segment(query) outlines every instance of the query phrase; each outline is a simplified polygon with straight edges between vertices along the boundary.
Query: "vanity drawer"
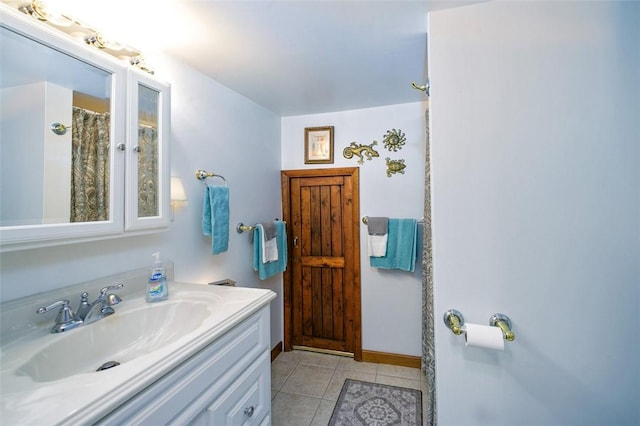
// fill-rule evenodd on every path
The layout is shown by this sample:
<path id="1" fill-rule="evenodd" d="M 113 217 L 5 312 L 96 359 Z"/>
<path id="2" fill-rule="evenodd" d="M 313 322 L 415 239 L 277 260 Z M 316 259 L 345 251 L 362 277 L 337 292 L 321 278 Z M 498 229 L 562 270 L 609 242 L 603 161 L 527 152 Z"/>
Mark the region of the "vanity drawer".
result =
<path id="1" fill-rule="evenodd" d="M 215 341 L 146 389 L 102 419 L 99 424 L 126 424 L 149 425 L 178 424 L 182 425 L 192 422 L 229 388 L 238 378 L 246 373 L 258 358 L 262 359 L 265 354 L 269 354 L 269 310 L 267 306 Z"/>
<path id="2" fill-rule="evenodd" d="M 265 353 L 244 373 L 209 407 L 204 415 L 206 419 L 206 425 L 212 426 L 217 425 L 241 425 L 245 426 L 261 424 L 261 421 L 270 410 L 270 354 Z"/>

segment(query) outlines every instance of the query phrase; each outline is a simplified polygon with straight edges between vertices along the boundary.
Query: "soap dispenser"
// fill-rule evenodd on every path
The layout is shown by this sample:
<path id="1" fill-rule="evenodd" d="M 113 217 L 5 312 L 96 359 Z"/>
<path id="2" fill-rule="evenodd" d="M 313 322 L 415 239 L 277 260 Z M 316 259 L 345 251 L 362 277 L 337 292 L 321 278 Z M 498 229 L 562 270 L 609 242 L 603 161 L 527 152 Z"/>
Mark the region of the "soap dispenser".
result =
<path id="1" fill-rule="evenodd" d="M 160 259 L 160 252 L 156 252 L 151 255 L 154 257 L 154 261 L 147 286 L 146 301 L 150 303 L 165 300 L 168 298 L 168 287 L 166 277 L 166 269 Z"/>

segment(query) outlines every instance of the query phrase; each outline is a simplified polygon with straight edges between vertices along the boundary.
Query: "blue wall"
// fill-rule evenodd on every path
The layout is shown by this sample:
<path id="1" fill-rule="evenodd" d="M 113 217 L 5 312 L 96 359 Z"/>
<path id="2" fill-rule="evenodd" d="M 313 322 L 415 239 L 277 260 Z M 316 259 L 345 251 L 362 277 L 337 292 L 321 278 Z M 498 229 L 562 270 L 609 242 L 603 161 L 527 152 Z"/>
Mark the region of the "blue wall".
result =
<path id="1" fill-rule="evenodd" d="M 286 117 L 282 119 L 282 169 L 326 168 L 337 167 L 360 167 L 360 216 L 381 216 L 419 219 L 423 216 L 425 143 L 425 118 L 426 103 L 417 102 L 380 107 L 320 114 Z M 362 338 L 362 349 L 397 354 L 421 356 L 421 271 L 419 262 L 414 273 L 396 270 L 386 270 L 370 267 L 367 251 L 367 228 L 360 221 L 361 268 Z M 304 165 L 304 127 L 335 126 L 334 164 Z M 350 159 L 343 158 L 343 149 L 353 143 L 370 145 L 375 139 L 379 156 L 359 166 L 357 156 Z M 383 146 L 383 137 L 390 129 L 400 129 L 406 136 L 405 146 L 396 152 L 391 152 Z M 405 160 L 405 174 L 386 175 L 386 157 Z M 413 90 L 408 84 L 406 90 Z"/>
<path id="2" fill-rule="evenodd" d="M 438 425 L 639 425 L 640 376 L 639 307 L 640 246 L 639 147 L 640 3 L 632 2 L 493 2 L 432 13 L 429 20 L 431 96 L 437 393 Z M 460 310 L 468 322 L 487 324 L 491 314 L 501 312 L 512 317 L 516 338 L 501 352 L 469 347 L 443 325 L 442 314 L 451 307 Z"/>
<path id="3" fill-rule="evenodd" d="M 160 250 L 163 258 L 174 260 L 176 281 L 205 283 L 230 277 L 242 286 L 269 288 L 277 292 L 279 297 L 272 303 L 272 344 L 281 340 L 281 279 L 276 277 L 260 282 L 251 266 L 251 247 L 247 234 L 238 234 L 233 230 L 237 222 L 252 223 L 280 216 L 280 117 L 196 71 L 169 57 L 158 57 L 155 62 L 158 77 L 172 84 L 172 114 L 171 155 L 172 175 L 181 176 L 188 200 L 188 206 L 178 209 L 169 231 L 150 235 L 6 253 L 1 256 L 0 288 L 1 302 L 151 265 L 151 253 Z M 231 228 L 228 252 L 215 256 L 210 255 L 210 239 L 201 234 L 201 219 L 204 184 L 195 178 L 195 170 L 200 168 L 221 174 L 227 179 L 230 190 L 230 220 Z"/>

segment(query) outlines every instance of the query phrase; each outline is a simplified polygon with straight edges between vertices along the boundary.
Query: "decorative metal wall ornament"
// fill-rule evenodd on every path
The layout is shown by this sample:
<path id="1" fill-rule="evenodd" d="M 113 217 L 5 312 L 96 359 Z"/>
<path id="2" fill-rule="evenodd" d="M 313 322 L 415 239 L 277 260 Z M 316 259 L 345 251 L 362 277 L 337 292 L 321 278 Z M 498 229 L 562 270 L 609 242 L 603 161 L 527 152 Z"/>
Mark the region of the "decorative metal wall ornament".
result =
<path id="1" fill-rule="evenodd" d="M 373 143 L 369 145 L 365 145 L 361 144 L 359 145 L 355 142 L 351 142 L 351 144 L 343 149 L 343 154 L 344 158 L 349 159 L 353 158 L 355 154 L 355 156 L 359 157 L 358 164 L 363 164 L 365 156 L 367 160 L 372 160 L 373 157 L 379 157 L 379 153 L 372 148 L 377 145 L 377 141 L 373 141 Z"/>
<path id="2" fill-rule="evenodd" d="M 405 135 L 400 129 L 396 130 L 397 129 L 388 130 L 384 136 L 383 141 L 384 147 L 390 151 L 396 152 L 400 149 L 405 145 L 406 139 Z"/>
<path id="3" fill-rule="evenodd" d="M 406 164 L 405 166 L 405 161 L 404 159 L 396 160 L 392 160 L 388 157 L 386 158 L 387 172 L 386 170 L 387 177 L 391 177 L 393 173 L 394 174 L 398 174 L 396 173 L 404 174 L 405 172 Z"/>

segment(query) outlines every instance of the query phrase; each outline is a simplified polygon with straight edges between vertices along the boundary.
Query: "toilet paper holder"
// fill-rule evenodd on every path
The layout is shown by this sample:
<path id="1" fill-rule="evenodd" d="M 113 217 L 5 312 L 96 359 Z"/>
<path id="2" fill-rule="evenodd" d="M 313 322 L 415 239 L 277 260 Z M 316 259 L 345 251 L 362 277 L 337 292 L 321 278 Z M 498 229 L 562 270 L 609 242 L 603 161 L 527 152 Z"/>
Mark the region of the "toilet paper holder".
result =
<path id="1" fill-rule="evenodd" d="M 508 341 L 513 341 L 515 338 L 515 333 L 511 330 L 512 324 L 510 319 L 507 315 L 499 313 L 491 315 L 489 322 L 490 326 L 496 326 L 500 328 L 503 334 L 504 339 Z"/>
<path id="2" fill-rule="evenodd" d="M 459 335 L 463 333 L 464 319 L 463 315 L 458 311 L 454 309 L 450 309 L 445 312 L 443 319 L 445 324 L 455 335 Z"/>
<path id="3" fill-rule="evenodd" d="M 489 320 L 489 325 L 492 326 L 499 327 L 502 332 L 504 339 L 508 341 L 513 341 L 515 338 L 515 333 L 511 330 L 512 324 L 510 319 L 507 315 L 500 313 L 496 313 L 491 316 Z M 445 324 L 455 335 L 461 335 L 464 331 L 464 325 L 465 323 L 463 315 L 458 311 L 454 309 L 450 309 L 445 312 L 443 319 Z"/>

